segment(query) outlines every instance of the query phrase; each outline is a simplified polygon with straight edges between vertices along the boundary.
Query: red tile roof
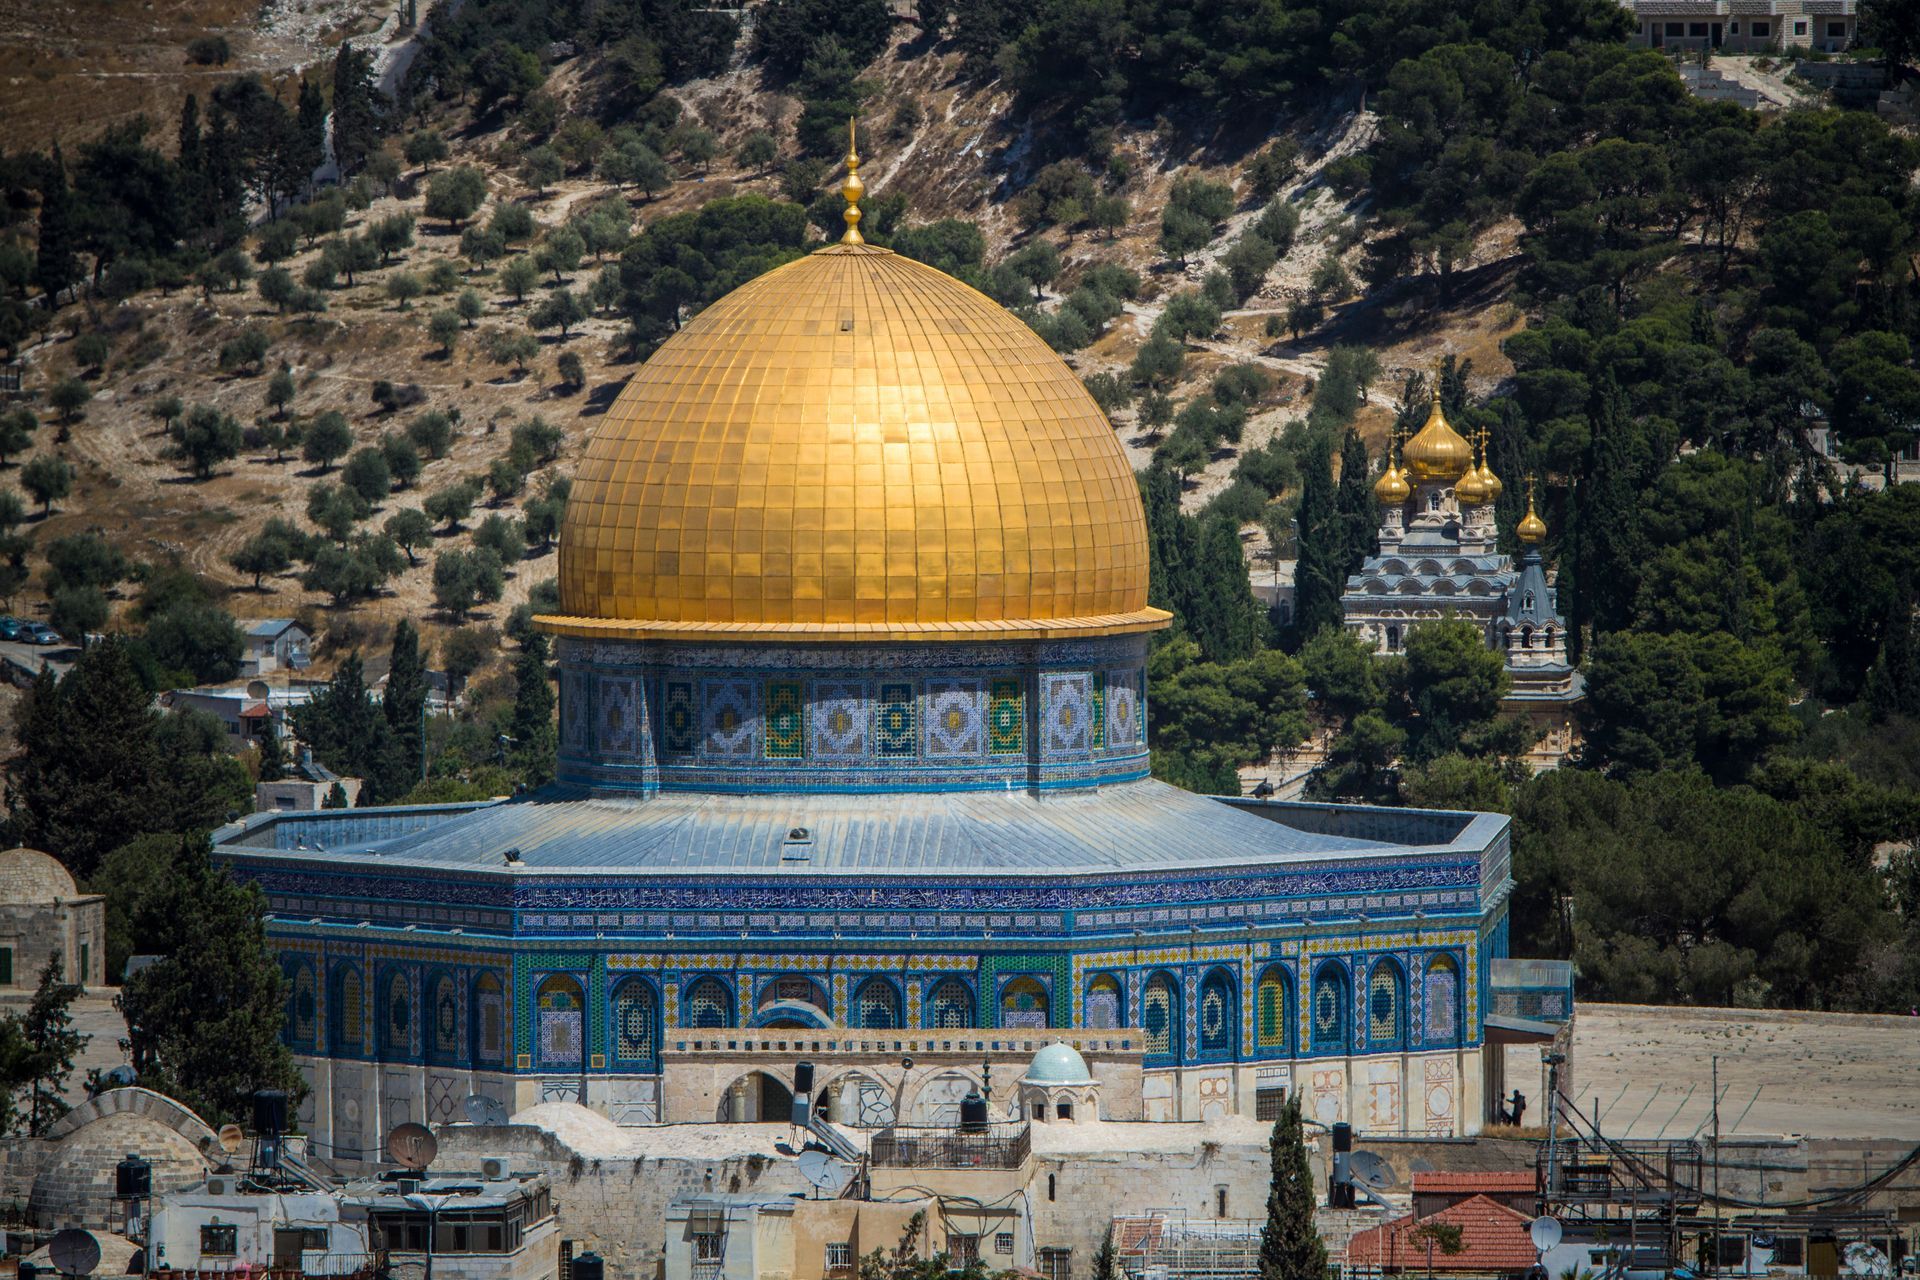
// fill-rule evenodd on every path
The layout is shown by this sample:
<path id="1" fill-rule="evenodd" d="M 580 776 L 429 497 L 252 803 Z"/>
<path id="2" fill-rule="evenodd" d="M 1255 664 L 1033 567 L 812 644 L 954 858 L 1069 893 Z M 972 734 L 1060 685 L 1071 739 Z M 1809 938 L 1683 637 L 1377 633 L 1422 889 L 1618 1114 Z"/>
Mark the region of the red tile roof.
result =
<path id="1" fill-rule="evenodd" d="M 1462 1251 L 1448 1256 L 1436 1245 L 1432 1253 L 1433 1273 L 1521 1273 L 1536 1264 L 1539 1256 L 1529 1237 L 1530 1218 L 1484 1195 L 1476 1195 L 1420 1220 L 1410 1215 L 1355 1234 L 1348 1245 L 1347 1265 L 1424 1271 L 1429 1263 L 1426 1242 L 1412 1239 L 1413 1231 L 1427 1221 L 1449 1224 L 1460 1227 Z"/>
<path id="2" fill-rule="evenodd" d="M 1534 1172 L 1522 1170 L 1497 1172 L 1444 1172 L 1436 1171 L 1414 1172 L 1411 1188 L 1415 1194 L 1475 1194 L 1519 1194 L 1535 1192 L 1536 1184 Z"/>

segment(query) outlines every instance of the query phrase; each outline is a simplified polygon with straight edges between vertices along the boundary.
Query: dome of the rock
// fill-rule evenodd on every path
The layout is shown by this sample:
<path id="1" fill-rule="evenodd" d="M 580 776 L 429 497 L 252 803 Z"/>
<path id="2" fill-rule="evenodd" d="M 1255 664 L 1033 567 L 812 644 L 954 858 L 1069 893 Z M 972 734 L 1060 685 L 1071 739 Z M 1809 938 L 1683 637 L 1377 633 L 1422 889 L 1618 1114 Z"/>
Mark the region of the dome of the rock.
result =
<path id="1" fill-rule="evenodd" d="M 1154 628 L 1167 616 L 1147 605 L 1147 538 L 1135 479 L 1111 427 L 1071 369 L 1022 322 L 973 289 L 922 263 L 868 245 L 835 244 L 751 281 L 702 311 L 648 360 L 615 402 L 580 463 L 561 540 L 560 612 L 550 629 L 578 637 L 780 639 L 978 638 L 997 632 L 1079 635 Z"/>

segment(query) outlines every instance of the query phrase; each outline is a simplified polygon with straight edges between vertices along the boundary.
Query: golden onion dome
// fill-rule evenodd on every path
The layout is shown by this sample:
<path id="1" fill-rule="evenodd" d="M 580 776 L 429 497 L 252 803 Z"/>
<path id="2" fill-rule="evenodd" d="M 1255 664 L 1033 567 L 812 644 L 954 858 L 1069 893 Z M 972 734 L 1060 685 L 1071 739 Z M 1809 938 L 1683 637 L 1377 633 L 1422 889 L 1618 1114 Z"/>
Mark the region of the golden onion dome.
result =
<path id="1" fill-rule="evenodd" d="M 1407 442 L 1402 451 L 1402 462 L 1417 482 L 1428 483 L 1452 481 L 1462 476 L 1473 464 L 1473 448 L 1446 420 L 1436 391 L 1429 416 L 1420 430 Z"/>
<path id="2" fill-rule="evenodd" d="M 1476 467 L 1469 465 L 1455 485 L 1455 495 L 1462 504 L 1477 505 L 1487 501 L 1490 496 L 1480 472 Z"/>
<path id="3" fill-rule="evenodd" d="M 1515 528 L 1516 536 L 1523 542 L 1531 544 L 1541 542 L 1547 534 L 1547 527 L 1536 511 L 1534 502 L 1532 481 L 1529 477 L 1528 490 L 1528 503 L 1526 513 Z"/>
<path id="4" fill-rule="evenodd" d="M 762 275 L 708 307 L 665 343 L 629 381 L 590 440 L 572 489 L 559 545 L 560 616 L 541 619 L 546 630 L 571 636 L 751 640 L 978 639 L 988 634 L 1083 635 L 1159 629 L 1170 615 L 1148 606 L 1148 543 L 1137 481 L 1112 428 L 1073 371 L 1026 325 L 980 293 L 931 267 L 873 246 L 842 241 Z"/>
<path id="5" fill-rule="evenodd" d="M 1485 488 L 1488 501 L 1493 501 L 1498 499 L 1504 491 L 1504 486 L 1487 463 L 1483 461 L 1478 473 L 1481 482 Z"/>
<path id="6" fill-rule="evenodd" d="M 1382 503 L 1388 505 L 1397 505 L 1405 502 L 1411 495 L 1411 490 L 1403 472 L 1397 467 L 1389 455 L 1387 468 L 1376 481 L 1374 488 L 1375 497 Z"/>

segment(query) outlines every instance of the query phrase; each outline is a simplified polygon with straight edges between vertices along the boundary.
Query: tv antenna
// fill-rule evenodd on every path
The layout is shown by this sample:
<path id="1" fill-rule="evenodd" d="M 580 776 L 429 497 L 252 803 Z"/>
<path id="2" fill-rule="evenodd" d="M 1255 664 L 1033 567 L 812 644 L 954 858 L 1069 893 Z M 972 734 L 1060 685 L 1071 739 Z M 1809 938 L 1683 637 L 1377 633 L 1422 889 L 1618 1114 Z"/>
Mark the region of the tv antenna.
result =
<path id="1" fill-rule="evenodd" d="M 437 1155 L 438 1143 L 431 1131 L 419 1123 L 407 1122 L 397 1126 L 389 1133 L 386 1144 L 387 1153 L 398 1164 L 415 1172 L 424 1171 Z"/>

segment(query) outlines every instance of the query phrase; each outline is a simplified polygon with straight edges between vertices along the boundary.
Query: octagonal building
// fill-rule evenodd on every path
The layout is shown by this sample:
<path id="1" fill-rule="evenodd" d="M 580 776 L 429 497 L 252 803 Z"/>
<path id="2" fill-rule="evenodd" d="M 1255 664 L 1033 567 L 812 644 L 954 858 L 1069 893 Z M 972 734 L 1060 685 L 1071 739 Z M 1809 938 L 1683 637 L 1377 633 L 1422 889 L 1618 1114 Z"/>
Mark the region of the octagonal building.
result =
<path id="1" fill-rule="evenodd" d="M 582 1101 L 627 1124 L 781 1118 L 800 1063 L 812 1064 L 819 1107 L 843 1124 L 948 1123 L 964 1093 L 985 1082 L 1002 1112 L 1014 1108 L 1019 1070 L 1049 1041 L 1069 1043 L 1090 1063 L 1106 1118 L 1173 1121 L 1265 1113 L 1291 1088 L 1321 1117 L 1380 1133 L 1475 1133 L 1501 1094 L 1498 1041 L 1549 1036 L 1570 1013 L 1562 972 L 1506 962 L 1510 824 L 1501 816 L 1197 797 L 1148 776 L 1147 645 L 1171 619 L 1147 603 L 1147 536 L 1135 479 L 1110 426 L 1071 369 L 1020 321 L 960 281 L 854 237 L 767 272 L 701 312 L 640 368 L 599 427 L 581 460 L 560 542 L 560 612 L 539 622 L 557 641 L 560 693 L 558 781 L 532 794 L 489 804 L 261 814 L 219 832 L 217 854 L 265 892 L 290 992 L 286 1036 L 314 1086 L 302 1123 L 343 1158 L 373 1154 L 394 1123 L 461 1119 L 475 1093 L 517 1109 L 556 1097 Z"/>

